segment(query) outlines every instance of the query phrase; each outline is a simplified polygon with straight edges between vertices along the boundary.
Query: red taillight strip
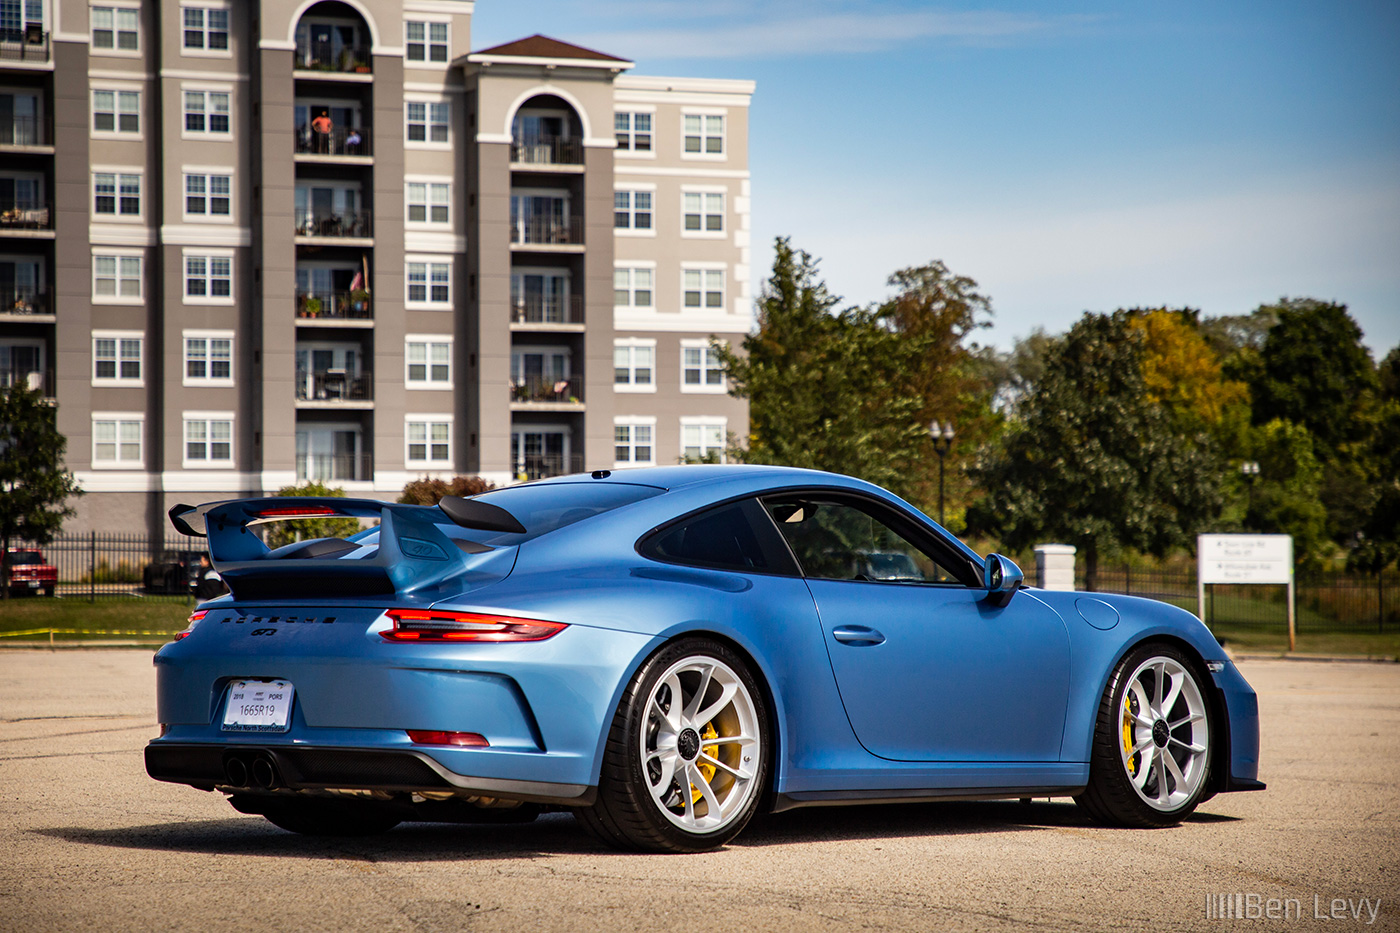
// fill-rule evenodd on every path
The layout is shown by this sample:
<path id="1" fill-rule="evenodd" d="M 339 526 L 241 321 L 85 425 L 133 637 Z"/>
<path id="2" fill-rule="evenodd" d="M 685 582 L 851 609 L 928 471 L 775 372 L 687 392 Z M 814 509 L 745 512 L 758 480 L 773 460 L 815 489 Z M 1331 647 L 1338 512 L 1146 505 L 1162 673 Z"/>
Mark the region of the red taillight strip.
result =
<path id="1" fill-rule="evenodd" d="M 256 513 L 259 517 L 264 518 L 337 515 L 342 514 L 337 510 L 327 506 L 298 506 L 294 507 L 276 507 L 264 509 Z"/>
<path id="2" fill-rule="evenodd" d="M 489 743 L 485 737 L 478 733 L 429 730 L 405 730 L 412 742 L 416 744 L 464 747 L 489 747 Z"/>
<path id="3" fill-rule="evenodd" d="M 529 642 L 546 640 L 568 626 L 564 623 L 475 613 L 463 613 L 433 610 L 391 609 L 384 614 L 393 621 L 393 627 L 380 633 L 385 640 L 407 642 Z"/>
<path id="4" fill-rule="evenodd" d="M 176 641 L 182 640 L 190 635 L 195 625 L 203 619 L 209 610 L 196 610 L 191 613 L 187 621 L 187 628 L 184 630 L 175 634 L 174 639 Z"/>

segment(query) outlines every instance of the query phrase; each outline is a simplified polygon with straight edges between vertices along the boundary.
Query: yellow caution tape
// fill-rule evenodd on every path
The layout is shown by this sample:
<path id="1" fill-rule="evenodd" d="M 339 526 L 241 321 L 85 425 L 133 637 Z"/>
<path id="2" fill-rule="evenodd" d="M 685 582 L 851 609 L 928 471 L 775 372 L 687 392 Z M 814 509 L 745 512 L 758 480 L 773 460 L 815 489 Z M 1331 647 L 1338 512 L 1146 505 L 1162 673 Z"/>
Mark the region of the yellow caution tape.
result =
<path id="1" fill-rule="evenodd" d="M 102 630 L 59 628 L 43 628 L 36 629 L 4 632 L 0 632 L 0 637 L 11 637 L 56 634 L 63 634 L 133 636 L 173 636 L 179 630 Z"/>

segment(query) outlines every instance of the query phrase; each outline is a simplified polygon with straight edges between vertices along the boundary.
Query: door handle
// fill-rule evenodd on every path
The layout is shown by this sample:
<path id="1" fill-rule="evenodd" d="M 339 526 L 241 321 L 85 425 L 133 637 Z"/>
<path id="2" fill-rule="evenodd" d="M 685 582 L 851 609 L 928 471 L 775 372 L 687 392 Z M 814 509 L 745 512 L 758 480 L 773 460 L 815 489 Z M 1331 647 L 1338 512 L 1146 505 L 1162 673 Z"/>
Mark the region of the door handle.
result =
<path id="1" fill-rule="evenodd" d="M 838 642 L 855 647 L 877 646 L 885 642 L 885 636 L 877 630 L 861 625 L 846 625 L 832 629 L 832 635 Z"/>

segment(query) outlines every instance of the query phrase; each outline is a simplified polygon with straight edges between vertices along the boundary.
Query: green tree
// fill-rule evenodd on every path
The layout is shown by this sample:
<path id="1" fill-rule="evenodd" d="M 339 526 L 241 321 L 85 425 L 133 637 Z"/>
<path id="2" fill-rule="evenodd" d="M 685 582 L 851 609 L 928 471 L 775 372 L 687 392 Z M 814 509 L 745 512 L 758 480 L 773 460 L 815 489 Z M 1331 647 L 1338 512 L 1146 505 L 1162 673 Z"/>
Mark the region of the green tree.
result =
<path id="1" fill-rule="evenodd" d="M 969 513 L 970 529 L 998 536 L 1013 550 L 1052 540 L 1074 544 L 1084 556 L 1088 589 L 1096 588 L 1099 557 L 1119 548 L 1132 547 L 1161 556 L 1190 542 L 1195 533 L 1218 514 L 1221 504 L 1224 467 L 1208 435 L 1186 436 L 1177 431 L 1166 408 L 1150 399 L 1142 371 L 1144 335 L 1130 325 L 1132 314 L 1121 310 L 1111 315 L 1086 314 L 1068 333 L 1048 346 L 1042 378 L 1023 402 L 999 449 L 984 448 L 971 472 L 988 493 Z"/>
<path id="2" fill-rule="evenodd" d="M 1252 432 L 1252 456 L 1259 466 L 1259 474 L 1254 488 L 1248 491 L 1248 507 L 1243 525 L 1251 531 L 1273 534 L 1287 534 L 1293 536 L 1295 561 L 1305 564 L 1314 563 L 1327 543 L 1326 512 L 1318 496 L 1324 471 L 1315 454 L 1312 436 L 1305 428 L 1277 418 Z"/>
<path id="3" fill-rule="evenodd" d="M 9 599 L 10 549 L 12 541 L 24 540 L 47 544 L 61 528 L 63 521 L 76 512 L 66 501 L 82 493 L 64 463 L 66 439 L 56 428 L 56 408 L 45 400 L 40 392 L 18 382 L 0 390 L 0 592 L 3 599 Z"/>
<path id="4" fill-rule="evenodd" d="M 776 464 L 850 473 L 899 491 L 908 491 L 912 470 L 924 448 L 924 429 L 918 419 L 923 401 L 908 380 L 926 349 L 924 338 L 896 333 L 876 309 L 835 310 L 839 302 L 818 275 L 818 262 L 807 252 L 793 249 L 786 238 L 777 239 L 774 268 L 758 302 L 758 331 L 744 339 L 740 351 L 717 341 L 713 344 L 731 384 L 731 394 L 750 400 L 748 442 L 731 449 L 730 456 L 743 462 Z"/>
<path id="5" fill-rule="evenodd" d="M 271 523 L 266 534 L 266 543 L 274 549 L 298 541 L 329 537 L 343 538 L 358 532 L 362 526 L 357 518 L 331 518 L 299 519 Z M 345 498 L 345 491 L 338 487 L 332 488 L 316 481 L 308 481 L 301 484 L 283 487 L 275 494 L 280 497 L 328 497 Z"/>
<path id="6" fill-rule="evenodd" d="M 408 482 L 396 502 L 403 504 L 426 505 L 436 505 L 445 496 L 471 497 L 494 488 L 493 484 L 476 475 L 455 475 L 451 481 L 425 477 Z"/>

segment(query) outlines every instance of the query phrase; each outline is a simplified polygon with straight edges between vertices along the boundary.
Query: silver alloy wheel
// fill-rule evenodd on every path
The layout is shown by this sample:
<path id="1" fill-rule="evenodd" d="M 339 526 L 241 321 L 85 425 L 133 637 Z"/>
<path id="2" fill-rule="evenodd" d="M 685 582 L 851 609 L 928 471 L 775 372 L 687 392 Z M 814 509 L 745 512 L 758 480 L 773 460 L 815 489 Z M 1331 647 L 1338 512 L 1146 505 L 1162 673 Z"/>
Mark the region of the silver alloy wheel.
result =
<path id="1" fill-rule="evenodd" d="M 1174 657 L 1158 656 L 1146 659 L 1133 671 L 1117 715 L 1120 757 L 1130 783 L 1144 803 L 1158 811 L 1174 811 L 1193 798 L 1205 779 L 1210 739 L 1206 703 L 1194 675 Z"/>
<path id="2" fill-rule="evenodd" d="M 650 797 L 671 823 L 690 833 L 711 833 L 724 827 L 745 811 L 747 804 L 759 788 L 755 777 L 762 759 L 761 732 L 754 701 L 741 678 L 723 662 L 705 655 L 692 655 L 673 663 L 657 682 L 646 702 L 646 722 L 638 749 L 642 771 Z"/>

